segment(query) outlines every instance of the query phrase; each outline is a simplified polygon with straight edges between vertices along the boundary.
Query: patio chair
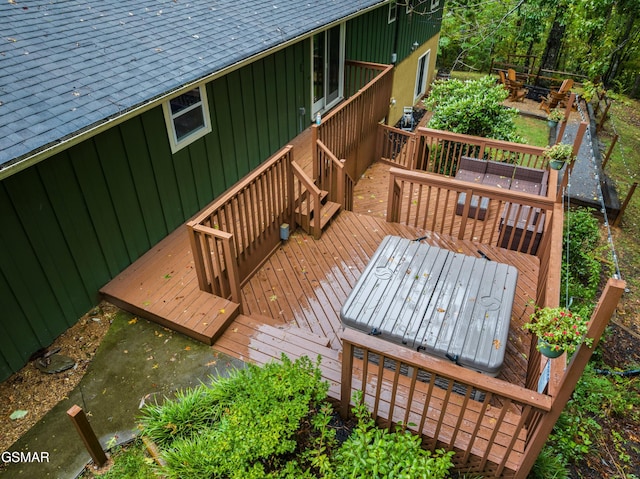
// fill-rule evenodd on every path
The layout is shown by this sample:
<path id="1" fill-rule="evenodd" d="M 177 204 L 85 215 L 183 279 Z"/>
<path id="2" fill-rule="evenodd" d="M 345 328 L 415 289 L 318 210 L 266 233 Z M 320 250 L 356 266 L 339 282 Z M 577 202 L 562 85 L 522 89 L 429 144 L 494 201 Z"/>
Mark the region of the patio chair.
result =
<path id="1" fill-rule="evenodd" d="M 561 106 L 565 106 L 571 92 L 570 91 L 574 83 L 574 79 L 565 79 L 558 90 L 551 90 L 547 96 L 543 98 L 540 104 L 539 109 L 545 110 L 548 115 L 552 109 Z"/>
<path id="2" fill-rule="evenodd" d="M 508 69 L 507 74 L 506 84 L 510 94 L 508 98 L 511 101 L 523 101 L 525 97 L 529 90 L 523 88 L 525 82 L 518 81 L 516 72 L 512 69 Z"/>

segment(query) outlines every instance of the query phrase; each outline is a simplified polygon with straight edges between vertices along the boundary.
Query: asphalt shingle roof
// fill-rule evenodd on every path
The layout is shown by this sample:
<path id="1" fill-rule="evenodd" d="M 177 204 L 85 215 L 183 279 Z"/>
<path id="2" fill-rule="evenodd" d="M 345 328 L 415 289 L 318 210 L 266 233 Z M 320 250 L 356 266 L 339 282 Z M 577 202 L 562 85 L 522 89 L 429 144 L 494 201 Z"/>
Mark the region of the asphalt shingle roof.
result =
<path id="1" fill-rule="evenodd" d="M 207 0 L 118 0 L 4 0 L 0 5 L 0 170 L 52 143 L 175 89 L 344 17 L 380 3 L 384 0 L 273 0 L 269 1 Z"/>

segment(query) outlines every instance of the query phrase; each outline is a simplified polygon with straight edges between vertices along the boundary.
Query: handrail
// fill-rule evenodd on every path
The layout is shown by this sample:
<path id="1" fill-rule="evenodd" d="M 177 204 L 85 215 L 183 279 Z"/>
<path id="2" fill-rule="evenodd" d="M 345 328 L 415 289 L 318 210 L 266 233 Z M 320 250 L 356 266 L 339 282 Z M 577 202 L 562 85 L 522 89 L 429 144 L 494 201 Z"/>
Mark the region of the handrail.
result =
<path id="1" fill-rule="evenodd" d="M 294 148 L 290 145 L 282 149 L 195 216 L 187 223 L 198 282 L 200 289 L 224 297 L 232 296 L 235 303 L 240 301 L 240 288 L 280 243 L 280 225 L 292 222 L 294 196 L 291 166 Z"/>
<path id="2" fill-rule="evenodd" d="M 544 148 L 475 136 L 448 132 L 422 127 L 418 127 L 416 131 L 417 142 L 419 146 L 416 150 L 417 159 L 414 163 L 422 170 L 451 176 L 455 175 L 457 164 L 461 156 L 468 156 L 476 158 L 513 163 L 533 168 L 544 169 L 548 167 L 548 161 L 544 156 Z"/>
<path id="3" fill-rule="evenodd" d="M 321 189 L 329 192 L 329 200 L 340 203 L 343 208 L 347 210 L 352 210 L 353 204 L 353 190 L 355 182 L 351 176 L 345 171 L 344 160 L 339 160 L 321 140 L 317 140 L 318 155 L 317 176 L 318 185 Z"/>
<path id="4" fill-rule="evenodd" d="M 198 275 L 199 289 L 224 297 L 230 297 L 233 302 L 241 304 L 240 283 L 238 268 L 232 234 L 195 223 L 191 221 L 189 225 L 192 231 L 190 235 L 191 248 L 197 270 L 205 270 L 209 273 L 205 275 Z"/>
<path id="5" fill-rule="evenodd" d="M 506 468 L 511 473 L 518 470 L 530 435 L 527 428 L 532 424 L 537 425 L 552 410 L 553 402 L 552 397 L 469 370 L 446 361 L 397 346 L 379 338 L 346 328 L 342 336 L 343 347 L 341 381 L 341 416 L 347 417 L 351 403 L 352 390 L 360 390 L 375 419 L 391 430 L 397 423 L 422 437 L 422 444 L 431 449 L 444 446 L 455 451 L 454 461 L 457 468 L 473 466 L 475 470 L 499 477 Z"/>
<path id="6" fill-rule="evenodd" d="M 394 165 L 406 169 L 416 169 L 416 156 L 415 152 L 416 140 L 416 135 L 412 132 L 381 124 L 378 127 L 379 131 L 377 139 L 376 158 L 380 161 Z"/>
<path id="7" fill-rule="evenodd" d="M 387 221 L 397 222 L 463 239 L 468 239 L 483 244 L 513 249 L 538 256 L 539 245 L 549 233 L 548 226 L 553 217 L 555 198 L 548 196 L 541 196 L 458 180 L 441 175 L 401 169 L 393 167 L 389 169 L 389 195 L 387 207 Z"/>
<path id="8" fill-rule="evenodd" d="M 378 124 L 385 119 L 388 113 L 393 77 L 393 65 L 384 65 L 362 62 L 347 62 L 356 69 L 365 69 L 371 73 L 363 73 L 356 82 L 358 86 L 350 87 L 355 93 L 323 117 L 319 125 L 312 125 L 313 165 L 314 165 L 313 180 L 320 182 L 318 167 L 319 159 L 323 152 L 319 145 L 318 140 L 337 158 L 344 161 L 344 170 L 352 178 L 358 178 L 374 160 L 375 137 Z M 344 207 L 348 210 L 353 198 L 346 198 Z M 337 198 L 337 192 L 329 191 L 331 197 Z M 355 77 L 360 74 L 355 73 L 347 74 Z M 350 194 L 348 190 L 345 195 Z M 363 85 L 359 84 L 368 81 Z"/>
<path id="9" fill-rule="evenodd" d="M 291 163 L 294 179 L 299 183 L 295 189 L 297 193 L 295 203 L 297 212 L 295 214 L 296 222 L 308 230 L 310 229 L 313 235 L 317 240 L 321 235 L 321 217 L 320 213 L 321 205 L 321 191 L 308 177 L 300 166 L 294 161 Z M 311 212 L 316 212 L 312 215 L 311 216 Z"/>

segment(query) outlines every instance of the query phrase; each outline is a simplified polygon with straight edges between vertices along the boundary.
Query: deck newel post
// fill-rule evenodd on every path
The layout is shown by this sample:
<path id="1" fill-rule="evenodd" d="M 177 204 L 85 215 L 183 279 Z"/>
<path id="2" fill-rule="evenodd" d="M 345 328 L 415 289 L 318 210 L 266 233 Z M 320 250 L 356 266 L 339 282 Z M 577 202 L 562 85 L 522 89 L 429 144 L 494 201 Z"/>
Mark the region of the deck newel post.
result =
<path id="1" fill-rule="evenodd" d="M 625 289 L 625 281 L 618 279 L 610 278 L 607 283 L 590 321 L 587 336 L 594 339 L 591 349 L 585 345 L 580 346 L 572 358 L 560 383 L 557 395 L 553 397 L 551 411 L 544 416 L 532 433 L 531 438 L 526 447 L 519 467 L 513 479 L 525 479 L 535 462 L 555 424 L 571 395 L 602 335 Z"/>
<path id="2" fill-rule="evenodd" d="M 233 235 L 229 235 L 229 237 L 224 239 L 223 246 L 226 266 L 231 294 L 231 299 L 239 305 L 240 312 L 242 312 L 242 302 L 239 275 L 234 243 L 233 239 Z"/>
<path id="3" fill-rule="evenodd" d="M 343 337 L 342 367 L 341 376 L 340 416 L 344 419 L 348 418 L 350 407 L 350 401 L 352 385 L 353 371 L 353 344 Z"/>
<path id="4" fill-rule="evenodd" d="M 294 159 L 293 146 L 290 146 L 286 154 L 287 159 L 286 164 L 287 186 L 288 208 L 288 218 L 287 220 L 292 230 L 294 230 L 296 226 L 295 221 L 295 201 L 294 172 L 292 163 Z"/>
<path id="5" fill-rule="evenodd" d="M 199 289 L 206 292 L 212 292 L 212 285 L 207 280 L 205 267 L 202 252 L 201 242 L 199 238 L 199 234 L 195 229 L 198 223 L 191 221 L 187 225 L 191 250 L 194 260 L 194 265 L 198 281 Z"/>
<path id="6" fill-rule="evenodd" d="M 386 217 L 388 222 L 398 222 L 397 214 L 398 206 L 395 204 L 396 200 L 395 190 L 396 186 L 394 171 L 394 167 L 390 169 L 389 178 L 388 194 L 387 203 L 387 210 Z"/>
<path id="7" fill-rule="evenodd" d="M 314 124 L 311 126 L 312 140 L 312 156 L 313 178 L 311 178 L 315 181 L 319 181 L 318 145 L 319 133 L 319 125 Z"/>

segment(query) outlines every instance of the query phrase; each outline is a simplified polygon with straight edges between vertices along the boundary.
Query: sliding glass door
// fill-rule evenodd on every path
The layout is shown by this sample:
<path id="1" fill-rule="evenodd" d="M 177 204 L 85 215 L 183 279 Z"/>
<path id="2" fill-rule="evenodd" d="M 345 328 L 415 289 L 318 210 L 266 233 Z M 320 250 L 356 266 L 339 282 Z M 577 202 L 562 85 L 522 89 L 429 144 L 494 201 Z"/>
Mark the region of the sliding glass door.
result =
<path id="1" fill-rule="evenodd" d="M 344 53 L 344 29 L 342 24 L 314 36 L 312 42 L 313 65 L 312 80 L 312 111 L 313 115 L 320 111 L 326 110 L 338 102 L 343 97 Z"/>

